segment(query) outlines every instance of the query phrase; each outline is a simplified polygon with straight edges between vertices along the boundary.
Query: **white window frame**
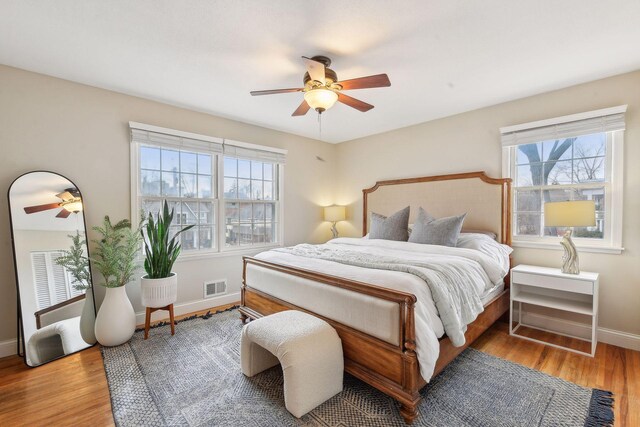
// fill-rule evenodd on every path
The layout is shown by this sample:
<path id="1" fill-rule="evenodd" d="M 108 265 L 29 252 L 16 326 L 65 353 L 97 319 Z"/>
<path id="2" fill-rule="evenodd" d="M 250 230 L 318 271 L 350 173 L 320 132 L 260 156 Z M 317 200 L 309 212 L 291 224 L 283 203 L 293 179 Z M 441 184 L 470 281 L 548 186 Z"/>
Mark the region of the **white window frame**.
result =
<path id="1" fill-rule="evenodd" d="M 220 252 L 225 253 L 239 253 L 251 252 L 256 249 L 263 250 L 266 248 L 283 247 L 284 232 L 283 231 L 284 227 L 282 203 L 284 164 L 274 164 L 275 179 L 273 181 L 275 185 L 274 198 L 272 201 L 257 201 L 253 199 L 224 199 L 224 156 L 233 157 L 238 159 L 249 160 L 241 156 L 227 155 L 223 153 L 220 157 L 220 182 L 219 186 L 220 202 L 220 223 L 219 227 L 220 243 Z M 248 203 L 263 202 L 275 204 L 275 221 L 276 225 L 275 242 L 259 244 L 250 244 L 226 247 L 226 211 L 225 206 L 227 201 L 238 203 Z"/>
<path id="2" fill-rule="evenodd" d="M 284 238 L 284 163 L 277 164 L 277 178 L 275 182 L 277 194 L 276 205 L 276 242 L 272 243 L 239 245 L 238 247 L 226 247 L 225 235 L 224 162 L 224 148 L 222 153 L 210 153 L 215 159 L 212 165 L 213 182 L 216 191 L 214 203 L 215 216 L 214 220 L 216 231 L 215 241 L 212 249 L 198 249 L 190 251 L 182 251 L 177 262 L 196 259 L 222 257 L 235 255 L 256 253 L 271 248 L 283 246 Z M 236 147 L 263 152 L 270 152 L 282 156 L 286 156 L 287 150 L 243 142 L 230 140 L 134 122 L 129 122 L 130 128 L 208 142 Z M 130 153 L 131 201 L 131 221 L 133 226 L 138 226 L 142 204 L 142 199 L 153 199 L 153 197 L 142 196 L 140 185 L 140 147 L 144 145 L 165 148 L 180 149 L 169 145 L 157 144 L 149 144 L 131 141 Z M 172 200 L 172 197 L 157 196 L 157 200 Z M 198 148 L 185 147 L 184 150 L 198 152 Z M 192 199 L 178 198 L 182 201 L 198 201 L 202 199 Z"/>
<path id="3" fill-rule="evenodd" d="M 624 249 L 622 245 L 623 205 L 624 129 L 605 132 L 607 137 L 606 148 L 605 182 L 584 185 L 583 187 L 605 187 L 605 193 L 605 237 L 601 239 L 572 237 L 578 249 L 585 252 L 606 253 L 620 254 Z M 516 234 L 516 211 L 512 208 L 512 246 L 517 247 L 550 249 L 561 250 L 558 237 L 550 236 L 524 236 Z M 595 117 L 600 113 L 607 111 L 626 111 L 626 105 L 611 109 L 601 110 L 508 127 L 499 129 L 502 134 L 515 131 L 531 129 L 588 118 Z M 513 179 L 511 199 L 515 208 L 515 193 L 517 188 L 515 184 L 517 151 L 518 145 L 503 146 L 502 155 L 502 169 L 504 177 Z M 575 188 L 576 184 L 553 186 L 558 189 L 567 188 Z"/>

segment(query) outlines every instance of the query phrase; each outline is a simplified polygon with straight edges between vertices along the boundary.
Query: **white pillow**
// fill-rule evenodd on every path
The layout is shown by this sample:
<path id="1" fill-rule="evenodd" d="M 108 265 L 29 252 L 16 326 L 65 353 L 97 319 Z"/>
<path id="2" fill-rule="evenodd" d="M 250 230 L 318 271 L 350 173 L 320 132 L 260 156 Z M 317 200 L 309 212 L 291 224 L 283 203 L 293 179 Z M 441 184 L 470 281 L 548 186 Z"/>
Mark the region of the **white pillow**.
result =
<path id="1" fill-rule="evenodd" d="M 456 247 L 478 250 L 484 254 L 488 255 L 502 266 L 506 275 L 509 271 L 510 265 L 509 255 L 514 251 L 510 246 L 502 244 L 493 239 L 489 235 L 478 233 L 460 233 L 460 234 L 457 240 Z"/>

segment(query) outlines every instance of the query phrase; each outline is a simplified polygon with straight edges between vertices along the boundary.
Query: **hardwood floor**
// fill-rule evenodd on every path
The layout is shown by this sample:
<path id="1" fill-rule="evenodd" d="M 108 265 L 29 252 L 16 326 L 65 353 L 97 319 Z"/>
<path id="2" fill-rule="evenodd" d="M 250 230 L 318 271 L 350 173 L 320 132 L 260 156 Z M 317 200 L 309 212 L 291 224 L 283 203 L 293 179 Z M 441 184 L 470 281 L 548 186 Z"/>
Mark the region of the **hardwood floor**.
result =
<path id="1" fill-rule="evenodd" d="M 26 367 L 17 355 L 0 359 L 0 426 L 114 426 L 108 389 L 99 348 L 95 347 L 34 369 Z M 612 390 L 615 394 L 615 410 L 616 426 L 640 426 L 640 353 L 601 343 L 598 346 L 595 359 L 508 336 L 507 323 L 498 322 L 477 340 L 472 346 L 479 350 L 544 372 L 584 386 Z M 574 340 L 562 338 L 566 344 Z M 543 332 L 538 336 L 544 339 Z"/>
<path id="2" fill-rule="evenodd" d="M 509 336 L 507 323 L 498 322 L 486 332 L 471 346 L 487 353 L 546 373 L 586 387 L 596 388 L 613 391 L 615 399 L 614 413 L 616 426 L 640 426 L 640 352 L 630 350 L 602 343 L 598 344 L 594 359 L 581 355 Z M 580 346 L 574 339 L 563 337 L 558 339 L 562 345 Z M 536 338 L 548 340 L 558 336 L 536 331 Z"/>

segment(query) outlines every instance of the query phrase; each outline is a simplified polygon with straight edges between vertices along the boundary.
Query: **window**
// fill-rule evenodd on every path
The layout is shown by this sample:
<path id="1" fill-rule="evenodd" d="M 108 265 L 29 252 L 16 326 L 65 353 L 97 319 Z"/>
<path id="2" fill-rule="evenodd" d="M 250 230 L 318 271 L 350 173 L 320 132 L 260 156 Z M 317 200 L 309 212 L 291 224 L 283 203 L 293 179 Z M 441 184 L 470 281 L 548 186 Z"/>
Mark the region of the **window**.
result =
<path id="1" fill-rule="evenodd" d="M 215 214 L 217 202 L 215 188 L 216 157 L 214 153 L 197 151 L 193 149 L 182 149 L 144 144 L 139 144 L 141 208 L 146 218 L 150 212 L 156 214 L 162 207 L 163 200 L 167 200 L 170 209 L 174 209 L 174 218 L 172 227 L 174 232 L 186 225 L 196 225 L 180 235 L 182 251 L 211 250 L 216 248 L 215 229 Z"/>
<path id="2" fill-rule="evenodd" d="M 539 246 L 547 244 L 557 245 L 557 238 L 564 233 L 565 229 L 544 226 L 544 205 L 548 202 L 575 200 L 593 200 L 596 208 L 596 225 L 592 227 L 576 227 L 573 236 L 576 244 L 583 247 L 606 248 L 619 251 L 621 247 L 622 175 L 622 148 L 625 106 L 603 110 L 501 129 L 504 149 L 504 174 L 512 178 L 513 198 L 513 241 L 516 246 Z"/>
<path id="3" fill-rule="evenodd" d="M 281 206 L 280 188 L 286 151 L 151 126 L 130 122 L 132 138 L 132 195 L 132 218 L 138 218 L 140 210 L 146 215 L 160 211 L 163 200 L 167 200 L 170 208 L 174 208 L 174 232 L 187 224 L 196 226 L 180 235 L 183 255 L 212 253 L 278 244 L 281 240 L 280 212 Z"/>
<path id="4" fill-rule="evenodd" d="M 224 156 L 224 168 L 225 230 L 225 243 L 226 247 L 261 244 L 271 244 L 277 242 L 277 201 L 278 189 L 277 185 L 278 165 L 273 163 L 255 160 L 248 160 L 236 157 Z"/>
<path id="5" fill-rule="evenodd" d="M 37 252 L 31 252 L 31 259 L 36 297 L 37 310 L 41 310 L 85 293 L 84 291 L 76 290 L 72 285 L 72 279 L 69 272 L 63 267 L 55 263 L 56 259 L 64 254 L 60 251 L 41 251 Z"/>

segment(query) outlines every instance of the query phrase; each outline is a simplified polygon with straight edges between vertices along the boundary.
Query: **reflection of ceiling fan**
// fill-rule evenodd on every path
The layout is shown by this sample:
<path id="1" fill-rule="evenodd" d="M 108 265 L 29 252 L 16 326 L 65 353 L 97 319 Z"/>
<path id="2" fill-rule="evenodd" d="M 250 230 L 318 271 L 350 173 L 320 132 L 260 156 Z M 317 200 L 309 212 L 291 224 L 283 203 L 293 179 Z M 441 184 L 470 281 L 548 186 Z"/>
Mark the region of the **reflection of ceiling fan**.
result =
<path id="1" fill-rule="evenodd" d="M 331 59 L 325 56 L 315 56 L 311 58 L 302 57 L 306 63 L 307 71 L 303 77 L 304 88 L 298 88 L 255 91 L 250 92 L 251 96 L 296 92 L 304 92 L 304 100 L 291 116 L 300 116 L 305 115 L 311 107 L 320 114 L 333 106 L 337 100 L 364 113 L 375 106 L 346 95 L 342 93 L 343 90 L 364 89 L 368 88 L 387 87 L 391 85 L 387 74 L 381 74 L 347 80 L 339 82 L 336 72 L 330 69 Z"/>
<path id="2" fill-rule="evenodd" d="M 82 202 L 80 192 L 75 188 L 68 188 L 62 192 L 55 195 L 63 201 L 56 203 L 52 203 L 25 207 L 24 210 L 26 214 L 30 214 L 53 209 L 62 208 L 56 216 L 58 218 L 67 218 L 72 213 L 79 213 L 82 209 Z"/>

